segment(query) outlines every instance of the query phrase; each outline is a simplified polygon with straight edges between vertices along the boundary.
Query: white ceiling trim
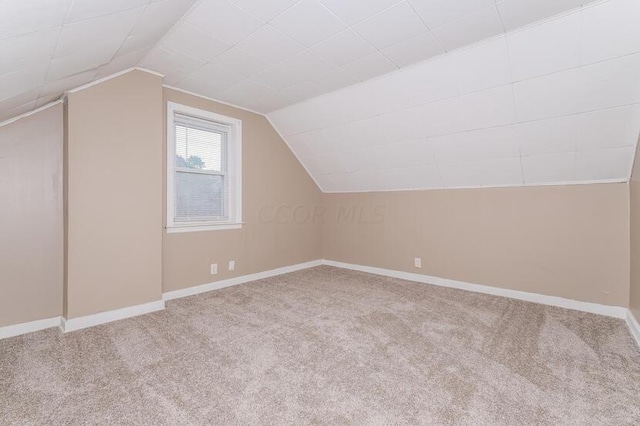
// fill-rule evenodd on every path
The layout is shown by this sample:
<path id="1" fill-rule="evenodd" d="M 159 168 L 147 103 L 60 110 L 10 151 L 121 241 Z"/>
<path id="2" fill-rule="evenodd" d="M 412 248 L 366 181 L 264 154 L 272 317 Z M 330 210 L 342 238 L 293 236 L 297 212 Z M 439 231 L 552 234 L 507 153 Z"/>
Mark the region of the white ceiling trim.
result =
<path id="1" fill-rule="evenodd" d="M 68 90 L 63 93 L 62 99 L 66 98 L 68 94 L 71 94 L 79 92 L 121 76 L 135 70 L 141 71 L 150 74 L 157 76 L 164 79 L 164 75 L 155 71 L 140 67 L 131 67 L 124 70 L 114 73 L 91 82 Z"/>
<path id="2" fill-rule="evenodd" d="M 22 114 L 2 122 L 0 122 L 0 127 L 3 127 L 13 123 L 20 120 L 36 114 L 40 112 L 48 109 L 52 107 L 63 103 L 63 100 L 56 100 L 31 111 Z"/>
<path id="3" fill-rule="evenodd" d="M 165 84 L 163 87 L 192 96 L 209 101 L 210 101 L 225 105 L 232 107 L 249 112 L 262 116 L 267 117 L 266 114 L 244 107 L 223 101 L 213 98 L 201 95 L 194 92 L 188 91 L 180 88 Z"/>
<path id="4" fill-rule="evenodd" d="M 555 186 L 568 186 L 583 185 L 606 184 L 610 184 L 629 183 L 629 178 L 621 178 L 619 179 L 587 180 L 585 181 L 566 181 L 542 183 L 525 183 L 521 185 L 493 185 L 461 186 L 436 188 L 430 187 L 418 187 L 391 189 L 377 189 L 358 191 L 344 190 L 346 191 L 334 190 L 324 190 L 321 192 L 329 194 L 366 193 L 420 191 L 433 191 L 476 189 L 499 188 L 520 188 L 525 187 L 529 188 Z"/>

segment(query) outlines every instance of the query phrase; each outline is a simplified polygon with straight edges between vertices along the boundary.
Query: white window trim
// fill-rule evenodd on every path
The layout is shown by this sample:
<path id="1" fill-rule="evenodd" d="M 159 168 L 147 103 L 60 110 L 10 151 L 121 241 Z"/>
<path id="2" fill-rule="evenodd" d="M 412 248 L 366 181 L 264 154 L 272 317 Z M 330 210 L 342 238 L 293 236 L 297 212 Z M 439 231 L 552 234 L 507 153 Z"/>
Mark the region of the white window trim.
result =
<path id="1" fill-rule="evenodd" d="M 167 163 L 166 167 L 167 185 L 166 195 L 167 199 L 166 233 L 192 232 L 218 230 L 241 229 L 243 224 L 242 217 L 242 120 L 171 102 L 167 102 Z M 182 223 L 174 222 L 175 164 L 175 156 L 176 146 L 174 130 L 175 124 L 174 118 L 176 113 L 188 115 L 226 125 L 230 128 L 227 146 L 229 206 L 229 219 L 224 221 L 217 221 Z"/>

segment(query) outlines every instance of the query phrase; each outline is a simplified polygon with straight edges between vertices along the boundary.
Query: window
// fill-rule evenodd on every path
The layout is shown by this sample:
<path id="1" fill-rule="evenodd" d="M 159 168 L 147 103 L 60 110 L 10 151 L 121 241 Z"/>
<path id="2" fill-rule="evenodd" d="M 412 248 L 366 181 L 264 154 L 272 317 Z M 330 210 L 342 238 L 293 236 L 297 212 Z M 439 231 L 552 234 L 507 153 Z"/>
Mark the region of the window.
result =
<path id="1" fill-rule="evenodd" d="M 167 226 L 168 232 L 182 232 L 240 228 L 242 223 L 241 200 L 241 120 L 173 103 L 168 103 L 167 136 Z"/>

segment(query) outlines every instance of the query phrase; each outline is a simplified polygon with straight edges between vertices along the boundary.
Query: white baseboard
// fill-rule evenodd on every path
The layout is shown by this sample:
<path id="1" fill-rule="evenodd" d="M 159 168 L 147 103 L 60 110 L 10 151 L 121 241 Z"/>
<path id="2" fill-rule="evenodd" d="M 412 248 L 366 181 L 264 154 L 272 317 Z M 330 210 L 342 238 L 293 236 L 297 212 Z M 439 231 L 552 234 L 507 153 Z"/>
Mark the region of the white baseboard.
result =
<path id="1" fill-rule="evenodd" d="M 43 330 L 49 328 L 58 327 L 60 324 L 61 317 L 55 317 L 51 318 L 39 320 L 8 326 L 0 327 L 0 339 L 4 339 Z"/>
<path id="2" fill-rule="evenodd" d="M 411 281 L 510 298 L 618 318 L 625 319 L 632 335 L 640 347 L 640 324 L 627 308 L 604 305 L 520 291 L 505 289 L 400 271 L 345 263 L 328 260 L 316 260 L 308 262 L 279 268 L 202 285 L 164 293 L 161 300 L 149 303 L 77 318 L 68 319 L 57 317 L 4 327 L 0 327 L 0 339 L 12 337 L 58 326 L 64 332 L 69 332 L 161 310 L 165 308 L 165 301 L 173 300 L 240 284 L 276 276 L 321 265 L 325 265 Z"/>
<path id="3" fill-rule="evenodd" d="M 62 316 L 60 323 L 60 327 L 63 332 L 68 332 L 75 331 L 119 320 L 133 317 L 161 310 L 165 309 L 164 299 L 144 304 L 119 309 L 90 315 L 76 318 L 67 319 Z"/>
<path id="4" fill-rule="evenodd" d="M 271 270 L 232 278 L 210 283 L 178 290 L 163 293 L 163 300 L 167 301 L 190 296 L 245 283 L 301 270 L 322 265 L 324 260 L 316 260 L 308 262 L 282 267 Z"/>
<path id="5" fill-rule="evenodd" d="M 394 270 L 365 266 L 325 260 L 323 264 L 340 268 L 353 270 L 411 281 L 458 289 L 504 297 L 558 307 L 592 313 L 616 318 L 625 319 L 627 316 L 628 309 L 622 307 L 603 305 L 594 303 L 578 301 L 559 297 L 543 295 L 535 293 L 506 289 L 436 277 Z"/>
<path id="6" fill-rule="evenodd" d="M 639 347 L 640 347 L 640 325 L 635 317 L 630 310 L 628 310 L 626 318 L 626 322 L 630 331 L 631 334 L 635 340 Z"/>

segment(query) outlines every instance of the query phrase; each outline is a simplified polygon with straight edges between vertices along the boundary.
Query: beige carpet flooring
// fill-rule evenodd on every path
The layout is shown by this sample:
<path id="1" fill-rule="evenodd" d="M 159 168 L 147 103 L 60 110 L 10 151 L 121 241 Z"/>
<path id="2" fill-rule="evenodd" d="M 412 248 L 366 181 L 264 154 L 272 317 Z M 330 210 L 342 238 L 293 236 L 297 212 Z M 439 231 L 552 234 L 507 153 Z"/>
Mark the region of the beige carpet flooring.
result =
<path id="1" fill-rule="evenodd" d="M 165 311 L 68 334 L 50 330 L 0 341 L 0 425 L 343 425 L 640 425 L 640 355 L 623 321 L 529 303 L 420 284 L 327 267 L 320 267 L 170 302 Z"/>

